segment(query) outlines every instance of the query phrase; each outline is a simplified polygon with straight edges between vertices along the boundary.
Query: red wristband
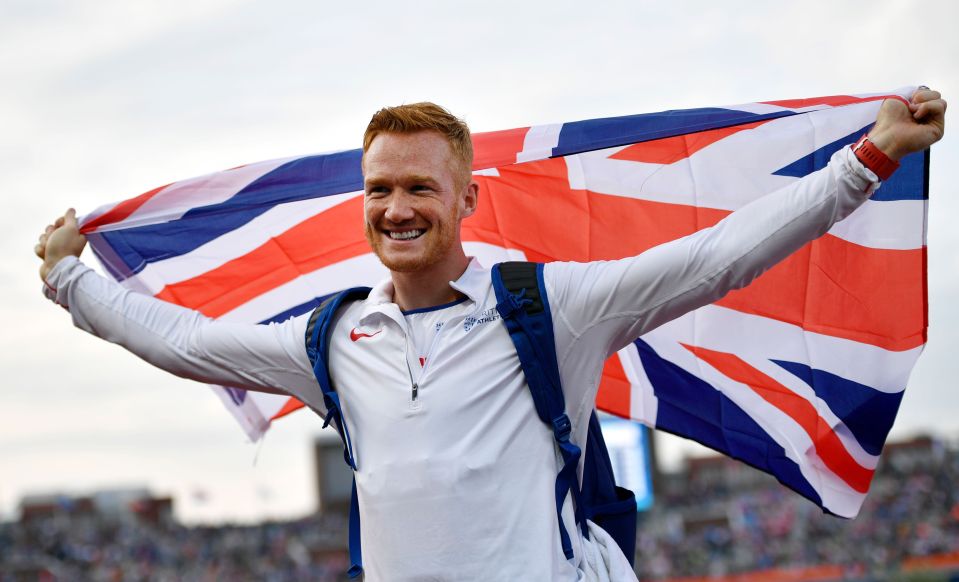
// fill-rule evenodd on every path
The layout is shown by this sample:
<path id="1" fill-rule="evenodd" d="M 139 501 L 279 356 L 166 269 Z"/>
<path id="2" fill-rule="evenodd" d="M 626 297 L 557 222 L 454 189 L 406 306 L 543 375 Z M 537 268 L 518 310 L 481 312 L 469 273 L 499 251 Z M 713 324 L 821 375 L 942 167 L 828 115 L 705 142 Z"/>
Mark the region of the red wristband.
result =
<path id="1" fill-rule="evenodd" d="M 852 148 L 852 151 L 864 166 L 873 172 L 883 181 L 887 180 L 899 166 L 899 162 L 893 160 L 884 153 L 869 139 L 867 135 L 863 135 L 859 140 Z"/>

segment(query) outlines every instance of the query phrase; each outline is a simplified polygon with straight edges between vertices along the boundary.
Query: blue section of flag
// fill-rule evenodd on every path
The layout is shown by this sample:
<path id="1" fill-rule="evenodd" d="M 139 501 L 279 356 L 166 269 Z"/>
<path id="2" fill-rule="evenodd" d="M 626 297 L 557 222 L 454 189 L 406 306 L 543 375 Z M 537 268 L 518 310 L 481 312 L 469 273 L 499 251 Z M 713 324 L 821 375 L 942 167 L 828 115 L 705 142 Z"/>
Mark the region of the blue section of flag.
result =
<path id="1" fill-rule="evenodd" d="M 645 372 L 652 386 L 657 400 L 656 428 L 698 441 L 702 444 L 772 474 L 782 483 L 821 506 L 822 499 L 802 475 L 798 465 L 787 457 L 784 448 L 773 439 L 741 408 L 730 399 L 705 381 L 660 356 L 644 341 L 636 339 L 635 343 Z"/>
<path id="2" fill-rule="evenodd" d="M 262 325 L 273 323 L 279 323 L 291 318 L 310 312 L 320 305 L 324 301 L 339 291 L 333 293 L 315 298 L 285 310 L 273 316 L 259 322 L 258 323 Z"/>
<path id="3" fill-rule="evenodd" d="M 878 201 L 909 200 L 923 200 L 928 198 L 928 191 L 924 188 L 927 184 L 925 177 L 926 158 L 929 154 L 928 150 L 908 155 L 900 160 L 900 166 L 888 181 L 883 182 L 880 188 L 872 195 L 871 200 Z"/>
<path id="4" fill-rule="evenodd" d="M 117 281 L 122 281 L 128 278 L 132 273 L 126 264 L 116 253 L 114 247 L 103 242 L 103 233 L 91 233 L 86 235 L 91 248 L 94 254 L 104 267 L 107 273 Z"/>
<path id="5" fill-rule="evenodd" d="M 306 157 L 291 161 L 262 176 L 224 202 L 193 208 L 176 221 L 101 233 L 132 273 L 137 273 L 149 263 L 185 254 L 243 225 L 279 204 L 363 190 L 363 182 L 360 164 L 362 150 L 354 150 Z"/>
<path id="6" fill-rule="evenodd" d="M 820 148 L 776 171 L 772 174 L 781 176 L 801 178 L 820 169 L 825 168 L 832 155 L 846 145 L 854 143 L 865 133 L 869 125 Z"/>
<path id="7" fill-rule="evenodd" d="M 673 110 L 661 112 L 590 120 L 566 123 L 562 127 L 557 146 L 553 150 L 554 157 L 665 138 L 685 134 L 795 115 L 791 110 L 765 114 L 756 114 L 743 111 L 720 108 L 699 108 L 684 110 Z"/>
<path id="8" fill-rule="evenodd" d="M 247 390 L 231 387 L 224 387 L 224 389 L 231 400 L 236 406 L 241 406 L 247 397 Z"/>
<path id="9" fill-rule="evenodd" d="M 918 153 L 907 156 L 900 161 L 900 167 L 870 198 L 874 201 L 916 200 L 924 200 L 927 195 L 924 189 L 916 188 L 917 184 L 923 184 L 925 158 L 925 153 Z M 871 127 L 867 126 L 861 129 L 822 147 L 774 172 L 775 175 L 800 178 L 825 167 L 833 154 L 846 145 L 854 143 Z"/>
<path id="10" fill-rule="evenodd" d="M 316 298 L 304 303 L 294 306 L 258 323 L 262 325 L 273 323 L 279 323 L 311 311 L 317 307 L 324 298 Z"/>
<path id="11" fill-rule="evenodd" d="M 805 364 L 795 362 L 771 360 L 775 363 L 802 380 L 812 388 L 818 398 L 825 402 L 833 413 L 842 421 L 867 453 L 878 456 L 892 426 L 904 392 L 885 393 L 826 371 L 815 369 Z"/>

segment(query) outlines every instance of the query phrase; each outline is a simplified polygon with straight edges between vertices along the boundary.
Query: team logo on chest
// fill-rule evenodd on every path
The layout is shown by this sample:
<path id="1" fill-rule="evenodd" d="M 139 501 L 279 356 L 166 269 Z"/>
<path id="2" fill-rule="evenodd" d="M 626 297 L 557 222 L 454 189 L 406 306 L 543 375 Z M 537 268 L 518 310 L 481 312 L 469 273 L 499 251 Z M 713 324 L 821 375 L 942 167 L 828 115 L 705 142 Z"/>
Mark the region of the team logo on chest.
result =
<path id="1" fill-rule="evenodd" d="M 494 321 L 500 319 L 500 315 L 494 306 L 482 312 L 475 316 L 467 316 L 464 321 L 463 326 L 466 333 L 470 332 L 472 328 L 477 325 Z"/>

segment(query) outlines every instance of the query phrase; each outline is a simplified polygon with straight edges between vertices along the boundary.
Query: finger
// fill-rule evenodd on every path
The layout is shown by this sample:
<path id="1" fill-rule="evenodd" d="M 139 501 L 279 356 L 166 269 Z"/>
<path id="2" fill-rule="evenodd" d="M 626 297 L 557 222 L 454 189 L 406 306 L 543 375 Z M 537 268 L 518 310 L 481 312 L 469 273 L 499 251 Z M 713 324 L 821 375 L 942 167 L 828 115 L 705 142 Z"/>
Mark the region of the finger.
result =
<path id="1" fill-rule="evenodd" d="M 76 212 L 74 208 L 69 208 L 65 215 L 65 221 L 75 225 L 77 221 L 76 218 Z"/>
<path id="2" fill-rule="evenodd" d="M 944 115 L 946 104 L 944 100 L 938 99 L 937 100 L 927 102 L 920 104 L 914 114 L 914 118 L 918 120 L 929 117 L 934 119 Z"/>
<path id="3" fill-rule="evenodd" d="M 45 259 L 44 255 L 45 249 L 44 245 L 40 244 L 36 244 L 34 248 L 34 253 L 41 259 Z"/>
<path id="4" fill-rule="evenodd" d="M 912 98 L 912 102 L 919 104 L 920 103 L 927 102 L 932 100 L 936 100 L 941 98 L 941 94 L 937 91 L 926 88 L 918 90 L 914 93 Z"/>
<path id="5" fill-rule="evenodd" d="M 54 229 L 59 228 L 64 224 L 65 220 L 65 216 L 60 216 L 62 217 L 57 218 L 53 225 Z"/>

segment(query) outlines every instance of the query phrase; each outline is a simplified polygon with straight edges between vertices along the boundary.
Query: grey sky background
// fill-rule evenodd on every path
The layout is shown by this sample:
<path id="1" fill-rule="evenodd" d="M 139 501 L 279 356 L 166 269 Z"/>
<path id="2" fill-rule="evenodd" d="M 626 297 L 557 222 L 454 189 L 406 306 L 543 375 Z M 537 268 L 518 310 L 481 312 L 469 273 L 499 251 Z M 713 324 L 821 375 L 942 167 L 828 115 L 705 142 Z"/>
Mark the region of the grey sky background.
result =
<path id="1" fill-rule="evenodd" d="M 173 378 L 73 328 L 67 314 L 42 298 L 32 246 L 43 227 L 71 205 L 81 213 L 166 183 L 252 161 L 358 146 L 369 116 L 380 106 L 431 99 L 463 117 L 478 131 L 669 109 L 884 90 L 924 83 L 958 101 L 959 4 L 947 0 L 919 2 L 543 2 L 339 2 L 194 0 L 188 3 L 137 1 L 3 0 L 0 6 L 0 189 L 5 205 L 0 217 L 0 371 L 0 519 L 13 518 L 22 494 L 143 485 L 176 497 L 178 517 L 190 523 L 299 516 L 315 509 L 310 444 L 321 424 L 307 412 L 277 423 L 260 446 L 251 445 L 216 397 L 202 385 Z M 953 225 L 959 206 L 952 175 L 959 161 L 959 140 L 952 120 L 945 139 L 933 148 L 929 231 L 929 344 L 915 369 L 892 437 L 929 431 L 955 441 L 959 436 L 958 362 L 953 352 L 959 345 L 959 230 Z M 673 462 L 689 448 L 673 439 L 662 445 Z"/>

